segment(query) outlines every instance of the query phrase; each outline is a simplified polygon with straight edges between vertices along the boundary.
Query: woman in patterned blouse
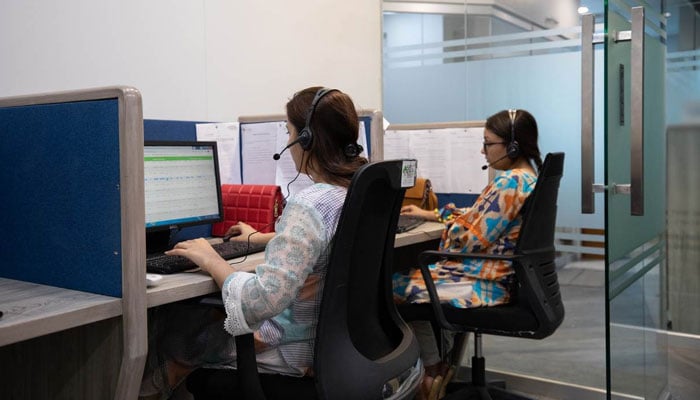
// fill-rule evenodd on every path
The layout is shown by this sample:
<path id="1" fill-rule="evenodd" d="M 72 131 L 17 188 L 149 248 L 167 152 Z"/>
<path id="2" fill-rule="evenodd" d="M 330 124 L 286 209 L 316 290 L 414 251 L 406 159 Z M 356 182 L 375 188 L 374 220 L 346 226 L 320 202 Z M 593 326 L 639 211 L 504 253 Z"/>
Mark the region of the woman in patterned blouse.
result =
<path id="1" fill-rule="evenodd" d="M 204 238 L 180 242 L 168 253 L 187 257 L 212 276 L 222 292 L 225 314 L 210 307 L 180 304 L 167 305 L 155 310 L 149 330 L 149 355 L 140 395 L 168 398 L 174 388 L 195 368 L 206 365 L 222 368 L 235 368 L 234 336 L 254 332 L 258 369 L 264 372 L 303 376 L 311 373 L 314 343 L 322 286 L 327 266 L 331 243 L 352 175 L 368 160 L 360 155 L 362 148 L 357 144 L 359 127 L 355 107 L 350 97 L 338 90 L 312 86 L 295 94 L 286 107 L 289 151 L 298 171 L 309 176 L 315 183 L 291 197 L 288 201 L 273 234 L 255 233 L 249 225 L 240 223 L 228 233 L 237 234 L 240 239 L 267 243 L 264 262 L 257 266 L 254 273 L 239 271 L 218 255 Z"/>
<path id="2" fill-rule="evenodd" d="M 429 220 L 444 222 L 445 226 L 441 239 L 440 250 L 469 253 L 512 254 L 516 245 L 522 221 L 520 210 L 525 200 L 534 188 L 537 178 L 537 172 L 542 164 L 538 141 L 537 125 L 533 116 L 525 110 L 504 110 L 493 115 L 487 119 L 484 130 L 482 151 L 489 166 L 501 172 L 488 184 L 471 207 L 458 209 L 453 203 L 432 211 L 408 205 L 401 210 L 402 214 L 417 215 Z M 508 303 L 514 275 L 510 262 L 501 260 L 480 260 L 466 259 L 462 262 L 454 261 L 441 261 L 429 266 L 440 300 L 458 308 L 493 306 Z M 429 303 L 429 297 L 420 271 L 416 268 L 405 274 L 396 274 L 394 278 L 394 291 L 396 302 Z M 444 374 L 445 366 L 441 364 L 432 331 L 428 323 L 417 322 L 412 324 L 421 343 L 422 355 L 427 374 L 426 385 L 430 386 L 432 378 Z"/>

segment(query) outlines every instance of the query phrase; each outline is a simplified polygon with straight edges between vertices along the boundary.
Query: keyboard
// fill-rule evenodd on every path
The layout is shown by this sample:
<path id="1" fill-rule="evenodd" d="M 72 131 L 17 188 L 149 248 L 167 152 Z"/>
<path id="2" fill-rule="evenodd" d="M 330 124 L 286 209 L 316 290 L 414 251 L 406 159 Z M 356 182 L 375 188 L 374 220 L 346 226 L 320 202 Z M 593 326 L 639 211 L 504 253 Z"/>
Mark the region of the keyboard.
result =
<path id="1" fill-rule="evenodd" d="M 421 217 L 406 215 L 399 215 L 396 233 L 403 233 L 411 230 L 422 224 L 425 220 Z"/>
<path id="2" fill-rule="evenodd" d="M 185 257 L 160 253 L 156 253 L 147 256 L 147 261 L 146 268 L 148 273 L 165 274 L 169 274 L 181 272 L 198 268 L 198 266 Z M 235 241 L 228 241 L 226 242 L 215 243 L 211 245 L 221 257 L 227 260 L 240 257 L 259 252 L 264 251 L 265 244 L 252 243 Z"/>

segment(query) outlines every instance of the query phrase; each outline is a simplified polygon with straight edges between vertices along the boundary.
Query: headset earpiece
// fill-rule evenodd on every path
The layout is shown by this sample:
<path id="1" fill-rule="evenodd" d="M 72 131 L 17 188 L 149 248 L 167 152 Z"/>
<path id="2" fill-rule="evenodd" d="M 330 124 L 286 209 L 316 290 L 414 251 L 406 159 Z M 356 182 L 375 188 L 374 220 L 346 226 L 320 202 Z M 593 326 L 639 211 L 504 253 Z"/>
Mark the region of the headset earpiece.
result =
<path id="1" fill-rule="evenodd" d="M 508 112 L 510 120 L 511 132 L 511 138 L 506 148 L 506 152 L 507 156 L 511 159 L 516 159 L 520 155 L 520 151 L 519 144 L 515 139 L 515 128 L 514 126 L 517 115 L 517 109 L 509 109 Z"/>
<path id="2" fill-rule="evenodd" d="M 312 138 L 312 134 L 310 128 L 306 127 L 298 134 L 297 138 L 297 142 L 303 150 L 307 151 L 310 150 L 311 146 Z"/>
<path id="3" fill-rule="evenodd" d="M 362 145 L 356 143 L 352 143 L 346 145 L 343 150 L 346 157 L 353 158 L 359 156 L 362 152 L 364 150 Z"/>
<path id="4" fill-rule="evenodd" d="M 520 155 L 520 151 L 519 144 L 518 142 L 514 140 L 508 144 L 507 149 L 506 147 L 507 154 L 510 159 L 515 159 Z"/>

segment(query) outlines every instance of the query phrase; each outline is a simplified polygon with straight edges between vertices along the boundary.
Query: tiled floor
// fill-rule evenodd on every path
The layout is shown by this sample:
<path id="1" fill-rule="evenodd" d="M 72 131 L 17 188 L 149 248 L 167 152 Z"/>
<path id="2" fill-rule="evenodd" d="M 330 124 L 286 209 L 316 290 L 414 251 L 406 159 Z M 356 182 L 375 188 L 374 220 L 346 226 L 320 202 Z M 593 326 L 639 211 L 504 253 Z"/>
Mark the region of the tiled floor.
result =
<path id="1" fill-rule="evenodd" d="M 484 352 L 488 369 L 503 371 L 549 379 L 582 386 L 605 389 L 605 310 L 604 265 L 602 261 L 568 262 L 558 273 L 566 311 L 565 321 L 553 335 L 543 340 L 515 339 L 491 336 L 485 337 Z M 700 399 L 700 340 L 686 335 L 669 335 L 668 340 L 668 356 L 667 365 L 669 386 L 673 399 Z M 640 352 L 634 352 L 634 357 L 639 357 Z M 625 361 L 618 358 L 623 366 Z"/>
<path id="2" fill-rule="evenodd" d="M 543 340 L 518 339 L 490 336 L 485 338 L 484 353 L 487 360 L 487 368 L 546 378 L 590 387 L 605 388 L 605 307 L 604 278 L 601 262 L 572 262 L 558 272 L 562 294 L 566 312 L 565 320 L 553 335 Z"/>

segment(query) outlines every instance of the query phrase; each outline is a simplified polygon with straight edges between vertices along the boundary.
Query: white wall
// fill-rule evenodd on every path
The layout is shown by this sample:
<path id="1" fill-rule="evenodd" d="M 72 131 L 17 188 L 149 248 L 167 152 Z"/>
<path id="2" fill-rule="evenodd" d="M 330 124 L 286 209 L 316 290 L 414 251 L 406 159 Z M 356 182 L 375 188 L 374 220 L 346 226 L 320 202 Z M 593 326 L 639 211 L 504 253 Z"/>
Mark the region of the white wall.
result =
<path id="1" fill-rule="evenodd" d="M 60 1 L 24 0 L 1 0 L 0 5 L 0 97 L 110 85 L 130 85 L 142 92 L 145 118 L 186 120 L 231 121 L 240 116 L 283 112 L 284 103 L 296 91 L 307 86 L 322 85 L 336 87 L 350 94 L 360 108 L 381 108 L 381 0 L 330 1 L 326 0 L 64 0 Z"/>

